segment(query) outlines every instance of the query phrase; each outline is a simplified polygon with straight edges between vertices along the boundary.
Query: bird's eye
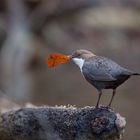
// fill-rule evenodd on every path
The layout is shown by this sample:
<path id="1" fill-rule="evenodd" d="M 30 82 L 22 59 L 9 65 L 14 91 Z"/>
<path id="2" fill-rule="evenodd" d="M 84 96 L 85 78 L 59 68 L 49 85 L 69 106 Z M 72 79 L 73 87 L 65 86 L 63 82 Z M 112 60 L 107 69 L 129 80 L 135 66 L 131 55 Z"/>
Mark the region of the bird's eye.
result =
<path id="1" fill-rule="evenodd" d="M 73 58 L 77 58 L 81 56 L 81 54 L 77 53 L 73 53 L 72 56 Z"/>
<path id="2" fill-rule="evenodd" d="M 80 54 L 77 54 L 76 57 L 80 57 Z"/>

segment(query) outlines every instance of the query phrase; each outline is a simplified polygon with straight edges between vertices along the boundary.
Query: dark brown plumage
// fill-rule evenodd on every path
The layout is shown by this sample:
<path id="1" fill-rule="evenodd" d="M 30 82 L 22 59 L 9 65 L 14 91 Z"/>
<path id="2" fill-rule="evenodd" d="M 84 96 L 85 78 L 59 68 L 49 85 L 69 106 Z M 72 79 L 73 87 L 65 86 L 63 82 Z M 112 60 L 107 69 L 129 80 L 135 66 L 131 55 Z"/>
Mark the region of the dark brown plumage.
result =
<path id="1" fill-rule="evenodd" d="M 85 50 L 77 50 L 71 55 L 71 59 L 79 66 L 86 80 L 96 88 L 99 92 L 99 96 L 96 107 L 97 106 L 98 107 L 101 95 L 102 95 L 102 90 L 105 89 L 113 89 L 113 92 L 112 97 L 108 106 L 111 106 L 112 101 L 116 92 L 116 88 L 126 81 L 128 79 L 133 75 L 140 75 L 140 74 L 134 72 L 124 68 L 115 62 L 105 57 L 95 55 L 89 51 Z"/>

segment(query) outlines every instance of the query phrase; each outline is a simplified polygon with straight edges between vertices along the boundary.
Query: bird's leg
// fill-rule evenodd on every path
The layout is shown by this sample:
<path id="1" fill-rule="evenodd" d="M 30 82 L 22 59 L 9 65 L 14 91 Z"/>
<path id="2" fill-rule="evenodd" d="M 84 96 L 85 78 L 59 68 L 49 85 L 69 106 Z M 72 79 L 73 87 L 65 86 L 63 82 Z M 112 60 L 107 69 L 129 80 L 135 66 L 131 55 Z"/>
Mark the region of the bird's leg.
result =
<path id="1" fill-rule="evenodd" d="M 115 95 L 116 91 L 116 89 L 113 89 L 113 91 L 111 99 L 109 104 L 108 107 L 111 107 L 111 104 Z"/>
<path id="2" fill-rule="evenodd" d="M 100 107 L 99 106 L 100 99 L 102 94 L 102 91 L 100 89 L 98 99 L 97 101 L 96 108 Z"/>

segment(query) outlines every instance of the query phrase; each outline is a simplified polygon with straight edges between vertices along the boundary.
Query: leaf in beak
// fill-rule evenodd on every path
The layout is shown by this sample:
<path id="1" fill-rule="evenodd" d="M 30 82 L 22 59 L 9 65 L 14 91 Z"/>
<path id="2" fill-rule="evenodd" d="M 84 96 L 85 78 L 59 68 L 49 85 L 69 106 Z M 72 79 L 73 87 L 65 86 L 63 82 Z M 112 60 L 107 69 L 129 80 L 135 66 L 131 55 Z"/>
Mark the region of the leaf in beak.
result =
<path id="1" fill-rule="evenodd" d="M 48 58 L 46 58 L 45 63 L 49 66 L 47 67 L 52 68 L 59 64 L 66 62 L 69 60 L 69 56 L 63 54 L 57 53 L 54 53 L 50 54 Z"/>

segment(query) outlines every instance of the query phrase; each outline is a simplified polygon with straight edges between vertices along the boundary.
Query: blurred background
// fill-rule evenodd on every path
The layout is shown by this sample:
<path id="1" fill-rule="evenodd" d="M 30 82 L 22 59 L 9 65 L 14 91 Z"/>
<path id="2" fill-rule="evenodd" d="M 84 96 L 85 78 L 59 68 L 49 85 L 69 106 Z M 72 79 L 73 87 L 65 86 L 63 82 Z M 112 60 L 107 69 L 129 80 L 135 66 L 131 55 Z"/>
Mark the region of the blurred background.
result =
<path id="1" fill-rule="evenodd" d="M 76 49 L 86 49 L 91 51 L 98 55 L 106 56 L 117 62 L 123 66 L 140 73 L 140 0 L 110 0 L 106 1 L 102 0 L 26 0 L 0 0 L 0 107 L 1 111 L 18 107 L 23 106 L 27 103 L 37 105 L 75 105 L 79 107 L 92 106 L 96 104 L 98 94 L 95 88 L 88 84 L 81 74 L 78 67 L 72 63 L 66 63 L 58 66 L 53 69 L 49 69 L 45 63 L 45 60 L 48 55 L 53 52 L 57 52 L 65 54 L 69 54 Z M 113 103 L 113 108 L 122 115 L 126 117 L 127 123 L 126 131 L 124 136 L 124 140 L 140 140 L 140 113 L 139 109 L 140 103 L 140 77 L 133 77 L 124 84 L 118 88 L 116 97 Z M 104 92 L 101 102 L 102 104 L 107 105 L 111 97 L 111 89 Z"/>

